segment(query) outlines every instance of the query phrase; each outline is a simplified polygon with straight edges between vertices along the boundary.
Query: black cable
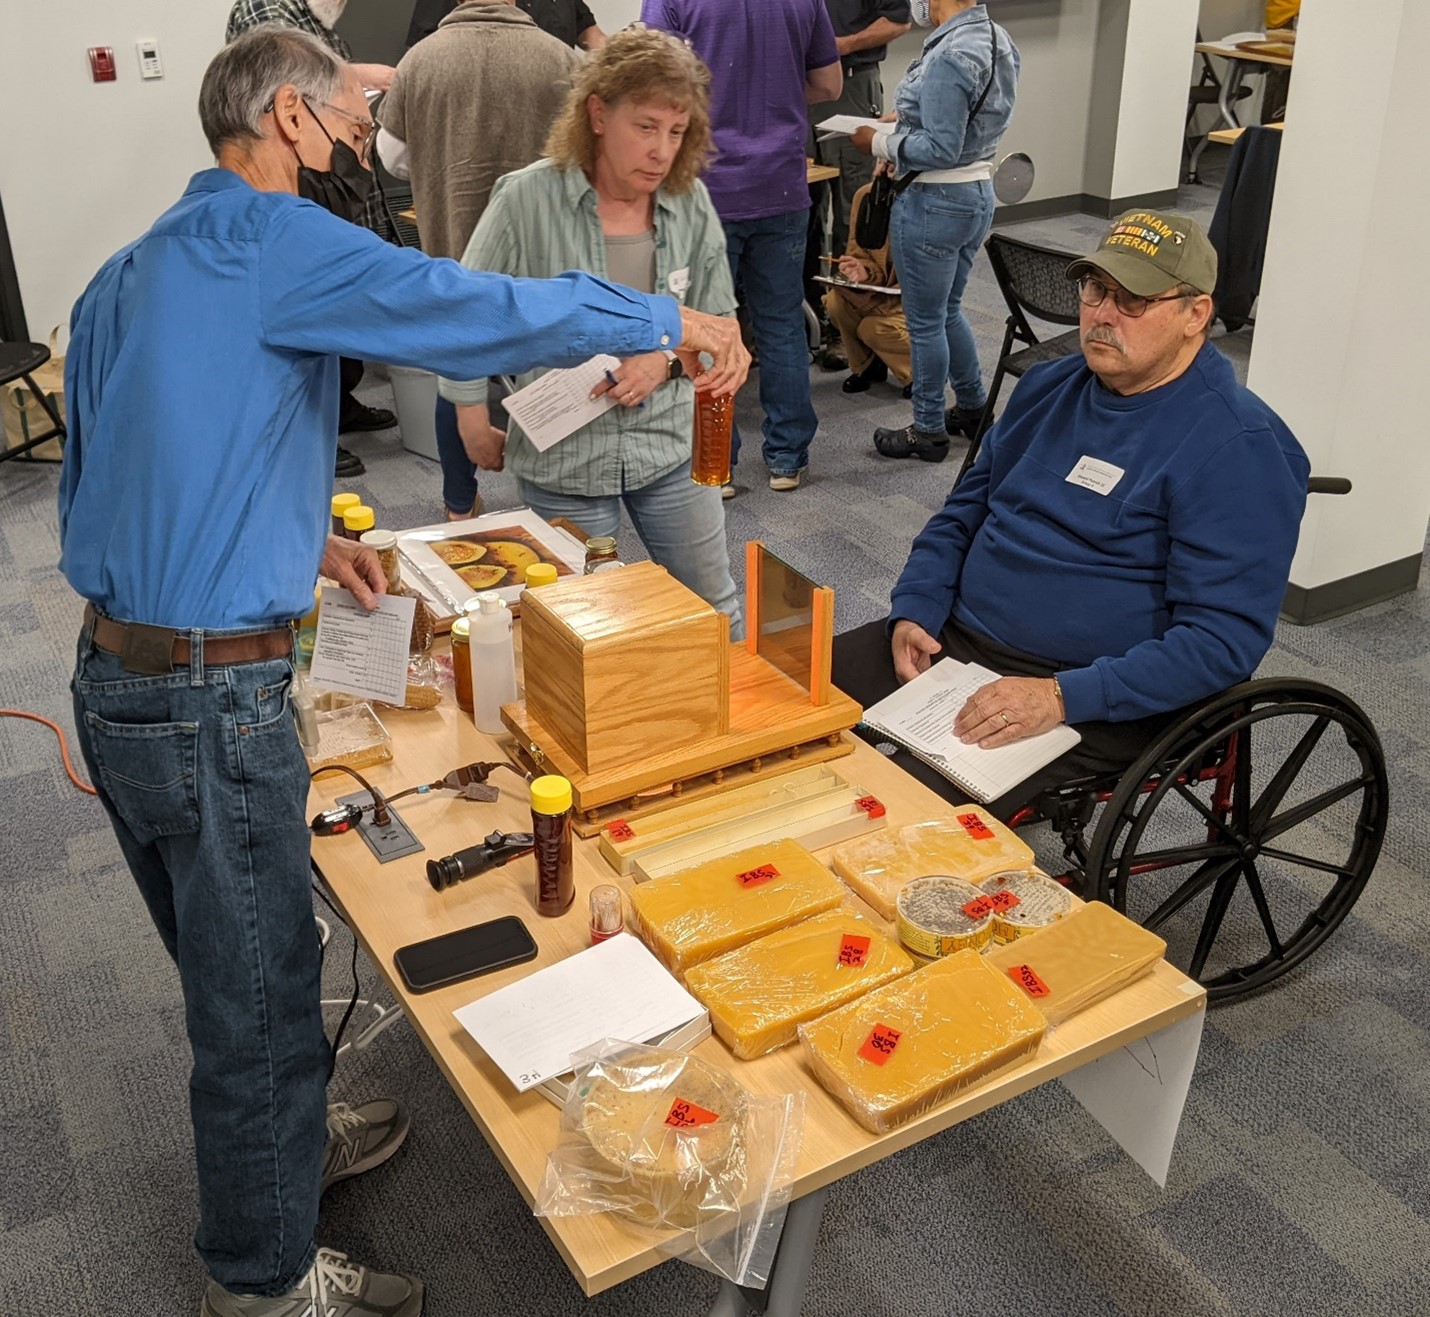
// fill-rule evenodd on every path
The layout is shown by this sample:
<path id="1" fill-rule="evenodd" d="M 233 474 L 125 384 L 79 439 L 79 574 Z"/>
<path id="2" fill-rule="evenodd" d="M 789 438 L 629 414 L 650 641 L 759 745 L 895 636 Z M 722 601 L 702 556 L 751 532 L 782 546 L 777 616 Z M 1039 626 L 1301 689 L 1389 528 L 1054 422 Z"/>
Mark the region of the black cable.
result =
<path id="1" fill-rule="evenodd" d="M 358 942 L 355 933 L 350 930 L 353 941 L 351 972 L 353 985 L 352 996 L 336 1030 L 331 1046 L 329 1073 L 330 1079 L 335 1067 L 343 1033 L 354 1011 L 360 995 L 360 982 L 358 970 Z M 321 887 L 322 874 L 315 861 L 310 856 L 310 867 L 314 876 L 313 890 L 329 909 L 337 920 L 345 926 L 347 922 Z"/>
<path id="2" fill-rule="evenodd" d="M 342 771 L 349 774 L 368 792 L 372 802 L 373 822 L 380 827 L 384 827 L 391 823 L 386 798 L 361 775 L 355 770 L 343 764 L 331 764 L 319 768 L 310 772 L 310 780 L 315 780 L 320 774 L 332 771 Z"/>

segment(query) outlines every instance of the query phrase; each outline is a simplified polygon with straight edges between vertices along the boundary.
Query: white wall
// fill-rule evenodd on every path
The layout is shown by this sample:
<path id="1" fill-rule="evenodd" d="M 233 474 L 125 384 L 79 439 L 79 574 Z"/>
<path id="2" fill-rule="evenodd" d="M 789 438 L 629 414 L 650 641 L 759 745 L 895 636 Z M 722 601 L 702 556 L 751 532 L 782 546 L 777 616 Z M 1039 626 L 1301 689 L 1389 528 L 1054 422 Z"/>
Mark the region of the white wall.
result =
<path id="1" fill-rule="evenodd" d="M 5 140 L 0 153 L 0 187 L 31 335 L 39 338 L 68 318 L 72 304 L 101 263 L 117 249 L 141 234 L 155 217 L 180 194 L 191 174 L 212 162 L 195 111 L 200 80 L 209 59 L 221 47 L 230 0 L 70 0 L 62 3 L 9 0 L 0 5 L 0 49 L 6 56 L 0 82 L 0 118 Z M 149 38 L 159 40 L 166 77 L 153 83 L 140 81 L 134 41 Z M 118 78 L 113 83 L 91 83 L 86 51 L 92 45 L 114 46 Z"/>
<path id="2" fill-rule="evenodd" d="M 1423 254 L 1425 216 L 1430 213 L 1430 159 L 1424 150 L 1424 123 L 1430 119 L 1430 6 L 1423 0 L 1385 0 L 1358 9 L 1355 23 L 1347 24 L 1339 7 L 1307 4 L 1302 14 L 1247 383 L 1281 414 L 1305 447 L 1317 473 L 1350 476 L 1356 488 L 1348 497 L 1311 499 L 1291 575 L 1293 584 L 1309 589 L 1422 553 L 1430 509 L 1430 445 L 1426 441 L 1430 401 L 1430 333 L 1423 312 L 1430 299 L 1430 263 Z"/>

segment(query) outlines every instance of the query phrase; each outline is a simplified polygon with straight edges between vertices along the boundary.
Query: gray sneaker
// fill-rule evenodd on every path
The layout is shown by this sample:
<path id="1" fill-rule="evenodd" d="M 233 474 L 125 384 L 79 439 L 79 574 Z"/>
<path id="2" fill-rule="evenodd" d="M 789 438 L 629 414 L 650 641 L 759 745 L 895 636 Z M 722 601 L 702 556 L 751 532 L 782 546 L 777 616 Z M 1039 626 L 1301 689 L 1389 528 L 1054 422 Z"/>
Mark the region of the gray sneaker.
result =
<path id="1" fill-rule="evenodd" d="M 423 1307 L 423 1284 L 418 1278 L 370 1270 L 350 1261 L 343 1253 L 320 1247 L 311 1269 L 298 1285 L 284 1295 L 270 1297 L 235 1295 L 211 1281 L 201 1304 L 201 1317 L 419 1317 Z"/>
<path id="2" fill-rule="evenodd" d="M 365 1172 L 381 1164 L 394 1154 L 404 1141 L 410 1127 L 410 1118 L 406 1109 L 394 1099 L 380 1098 L 353 1108 L 345 1103 L 330 1103 L 327 1113 L 328 1139 L 324 1158 L 321 1191 L 325 1192 L 333 1183 Z"/>

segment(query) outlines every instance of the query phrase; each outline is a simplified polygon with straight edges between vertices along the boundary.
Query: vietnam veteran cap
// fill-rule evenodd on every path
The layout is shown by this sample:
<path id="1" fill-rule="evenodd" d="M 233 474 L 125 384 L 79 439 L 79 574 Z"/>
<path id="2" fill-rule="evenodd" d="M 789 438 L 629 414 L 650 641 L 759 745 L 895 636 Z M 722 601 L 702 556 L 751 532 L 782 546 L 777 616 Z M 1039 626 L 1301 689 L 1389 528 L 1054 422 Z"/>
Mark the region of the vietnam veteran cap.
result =
<path id="1" fill-rule="evenodd" d="M 1102 270 L 1130 292 L 1147 297 L 1160 295 L 1183 283 L 1210 295 L 1216 287 L 1217 255 L 1204 231 L 1194 220 L 1180 214 L 1133 209 L 1116 218 L 1094 252 L 1071 263 L 1065 273 L 1074 280 L 1090 269 Z"/>

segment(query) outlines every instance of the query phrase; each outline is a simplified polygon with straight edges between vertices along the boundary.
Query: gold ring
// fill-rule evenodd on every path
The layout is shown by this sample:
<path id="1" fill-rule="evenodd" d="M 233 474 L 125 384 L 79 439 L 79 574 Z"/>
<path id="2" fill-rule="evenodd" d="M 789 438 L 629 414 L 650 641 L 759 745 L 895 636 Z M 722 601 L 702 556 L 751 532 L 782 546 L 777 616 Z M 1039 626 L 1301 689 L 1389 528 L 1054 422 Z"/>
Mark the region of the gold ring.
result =
<path id="1" fill-rule="evenodd" d="M 1002 711 L 999 716 L 1001 717 L 1005 727 L 1009 725 L 1009 719 L 1006 711 Z"/>

